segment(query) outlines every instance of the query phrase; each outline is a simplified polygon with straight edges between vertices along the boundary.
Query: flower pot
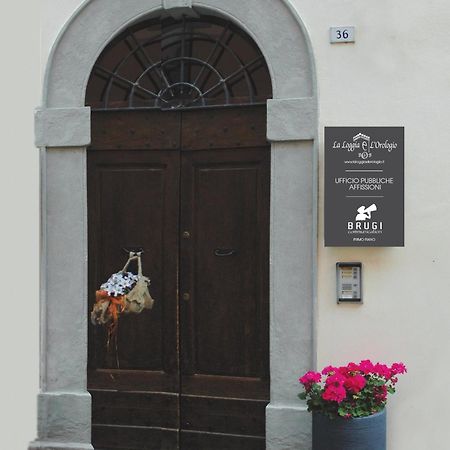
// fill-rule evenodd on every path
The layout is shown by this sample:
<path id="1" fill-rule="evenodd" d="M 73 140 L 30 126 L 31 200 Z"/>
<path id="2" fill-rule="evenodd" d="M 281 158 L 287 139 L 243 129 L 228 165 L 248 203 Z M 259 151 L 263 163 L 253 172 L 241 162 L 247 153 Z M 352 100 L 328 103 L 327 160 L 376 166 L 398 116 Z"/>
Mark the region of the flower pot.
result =
<path id="1" fill-rule="evenodd" d="M 313 450 L 386 450 L 386 411 L 385 408 L 382 412 L 366 417 L 345 419 L 341 418 L 331 419 L 320 413 L 313 413 Z"/>

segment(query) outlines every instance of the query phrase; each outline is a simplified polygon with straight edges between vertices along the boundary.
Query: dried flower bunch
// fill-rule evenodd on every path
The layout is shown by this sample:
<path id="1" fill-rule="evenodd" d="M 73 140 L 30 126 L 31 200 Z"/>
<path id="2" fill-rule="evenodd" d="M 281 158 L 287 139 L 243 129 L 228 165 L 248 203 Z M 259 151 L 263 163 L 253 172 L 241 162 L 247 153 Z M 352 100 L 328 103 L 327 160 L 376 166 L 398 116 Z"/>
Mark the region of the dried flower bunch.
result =
<path id="1" fill-rule="evenodd" d="M 131 291 L 134 286 L 138 280 L 138 276 L 130 272 L 119 272 L 114 274 L 109 278 L 107 282 L 101 285 L 100 289 L 106 291 L 109 296 L 121 296 L 126 294 Z"/>
<path id="2" fill-rule="evenodd" d="M 348 418 L 364 417 L 374 414 L 383 410 L 386 404 L 388 394 L 395 394 L 395 387 L 398 380 L 398 375 L 406 373 L 406 366 L 402 363 L 395 363 L 389 366 L 379 363 L 374 364 L 369 360 L 363 360 L 358 364 L 351 362 L 346 366 L 338 367 L 329 366 L 323 369 L 321 373 L 309 371 L 298 379 L 303 386 L 304 391 L 298 395 L 300 399 L 307 400 L 308 410 L 312 412 L 319 412 L 331 418 L 341 417 Z"/>
<path id="3" fill-rule="evenodd" d="M 127 262 L 122 270 L 110 276 L 107 282 L 103 283 L 96 292 L 96 300 L 91 313 L 91 322 L 95 325 L 101 325 L 106 326 L 108 331 L 107 346 L 109 348 L 112 338 L 117 338 L 118 322 L 121 315 L 130 313 L 139 314 L 145 310 L 152 309 L 154 301 L 150 294 L 148 287 L 150 283 L 150 279 L 142 274 L 142 269 L 141 254 L 131 252 Z M 126 270 L 131 262 L 136 260 L 138 264 L 138 274 L 136 275 Z"/>

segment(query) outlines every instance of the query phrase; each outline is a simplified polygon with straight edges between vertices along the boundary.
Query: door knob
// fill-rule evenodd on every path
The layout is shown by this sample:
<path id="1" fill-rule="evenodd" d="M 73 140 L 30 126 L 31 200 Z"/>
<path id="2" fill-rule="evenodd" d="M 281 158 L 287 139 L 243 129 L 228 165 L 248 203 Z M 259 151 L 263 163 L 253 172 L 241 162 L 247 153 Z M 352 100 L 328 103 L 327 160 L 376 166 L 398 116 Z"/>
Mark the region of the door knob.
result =
<path id="1" fill-rule="evenodd" d="M 190 299 L 190 294 L 186 292 L 184 293 L 183 293 L 182 297 L 184 301 L 189 301 Z"/>

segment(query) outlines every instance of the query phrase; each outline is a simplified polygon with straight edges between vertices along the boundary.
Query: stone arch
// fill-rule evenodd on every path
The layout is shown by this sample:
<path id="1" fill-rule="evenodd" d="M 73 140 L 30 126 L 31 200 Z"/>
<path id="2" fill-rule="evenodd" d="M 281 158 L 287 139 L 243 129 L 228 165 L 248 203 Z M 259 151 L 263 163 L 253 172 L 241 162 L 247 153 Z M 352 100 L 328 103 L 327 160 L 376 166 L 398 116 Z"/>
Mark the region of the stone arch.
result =
<path id="1" fill-rule="evenodd" d="M 271 402 L 267 409 L 267 449 L 310 449 L 310 420 L 303 404 L 296 399 L 298 373 L 311 367 L 313 363 L 313 299 L 315 291 L 316 201 L 316 178 L 317 104 L 313 57 L 306 30 L 289 0 L 159 0 L 90 0 L 83 3 L 64 27 L 51 52 L 45 75 L 42 105 L 36 112 L 36 144 L 41 150 L 42 233 L 41 346 L 41 392 L 38 399 L 38 438 L 30 445 L 30 449 L 90 449 L 90 397 L 86 389 L 87 336 L 87 297 L 86 148 L 90 142 L 90 109 L 84 106 L 86 85 L 94 63 L 106 44 L 128 26 L 162 10 L 172 15 L 206 13 L 232 20 L 255 40 L 266 59 L 272 77 L 273 99 L 268 101 L 268 138 L 272 145 L 270 290 L 271 294 Z"/>
<path id="2" fill-rule="evenodd" d="M 195 1 L 191 3 L 185 0 L 172 1 L 162 0 L 147 1 L 139 0 L 128 1 L 126 5 L 118 0 L 92 0 L 84 3 L 65 26 L 53 47 L 47 67 L 44 83 L 43 107 L 52 108 L 80 107 L 84 105 L 84 94 L 90 71 L 102 50 L 113 38 L 131 24 L 158 12 L 162 9 L 175 10 L 181 13 L 180 9 L 191 10 L 205 10 L 214 15 L 218 15 L 233 21 L 253 38 L 263 53 L 271 71 L 274 94 L 274 98 L 296 98 L 315 97 L 314 67 L 312 53 L 305 28 L 293 8 L 287 1 L 249 0 L 245 2 L 245 6 L 238 0 L 223 2 L 219 0 Z M 273 36 L 281 36 L 281 40 L 273 39 Z M 163 4 L 175 5 L 169 7 Z"/>

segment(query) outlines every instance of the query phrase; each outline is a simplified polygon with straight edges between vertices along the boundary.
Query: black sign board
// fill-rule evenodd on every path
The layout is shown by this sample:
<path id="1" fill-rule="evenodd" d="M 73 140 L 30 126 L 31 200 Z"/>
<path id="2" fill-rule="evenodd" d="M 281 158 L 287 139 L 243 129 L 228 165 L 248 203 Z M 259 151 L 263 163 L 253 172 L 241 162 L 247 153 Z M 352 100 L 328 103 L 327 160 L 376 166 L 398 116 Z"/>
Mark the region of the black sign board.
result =
<path id="1" fill-rule="evenodd" d="M 404 247 L 404 127 L 325 127 L 325 246 L 363 247 L 393 246 Z"/>

